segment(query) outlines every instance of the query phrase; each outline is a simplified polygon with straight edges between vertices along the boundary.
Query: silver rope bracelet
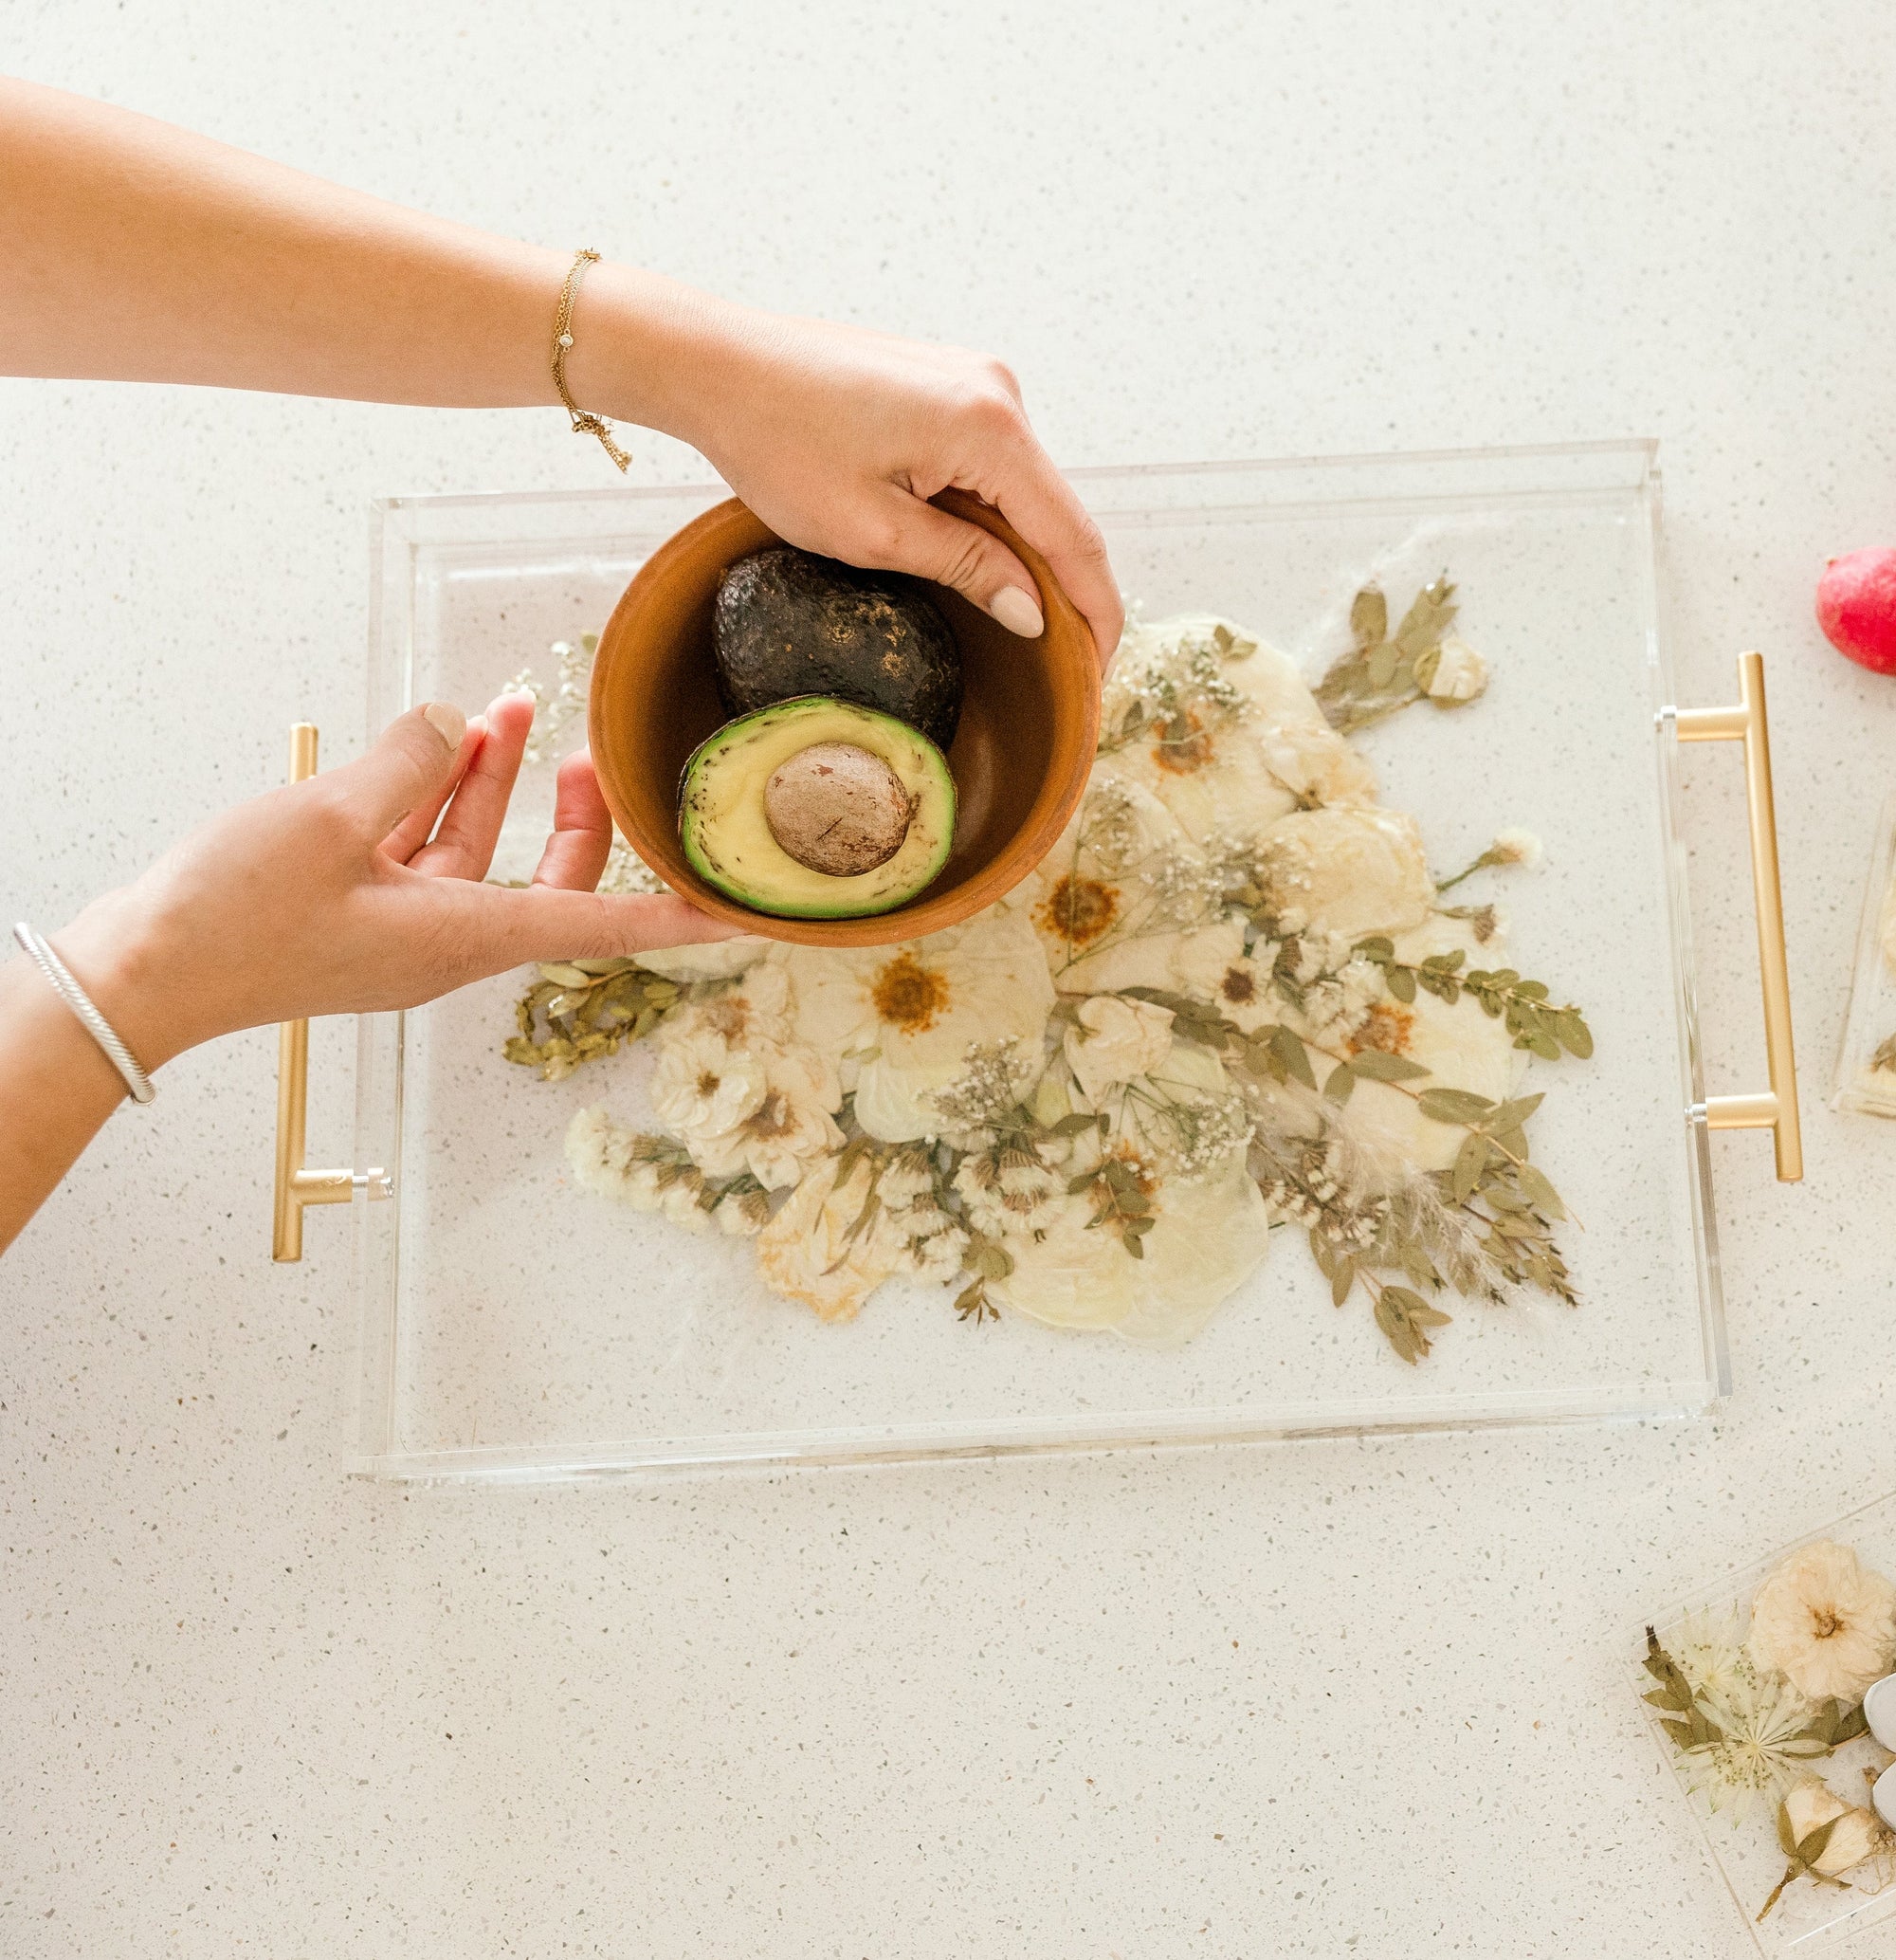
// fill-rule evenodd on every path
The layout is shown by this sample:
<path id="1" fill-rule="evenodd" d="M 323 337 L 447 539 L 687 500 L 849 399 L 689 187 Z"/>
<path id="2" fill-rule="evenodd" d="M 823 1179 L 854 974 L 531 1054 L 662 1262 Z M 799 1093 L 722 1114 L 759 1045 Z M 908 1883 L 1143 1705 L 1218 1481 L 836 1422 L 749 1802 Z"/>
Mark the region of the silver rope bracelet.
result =
<path id="1" fill-rule="evenodd" d="M 145 1105 L 154 1100 L 155 1089 L 147 1073 L 42 935 L 23 921 L 13 926 L 13 936 L 18 944 L 38 963 L 52 987 L 116 1067 L 135 1103 Z"/>

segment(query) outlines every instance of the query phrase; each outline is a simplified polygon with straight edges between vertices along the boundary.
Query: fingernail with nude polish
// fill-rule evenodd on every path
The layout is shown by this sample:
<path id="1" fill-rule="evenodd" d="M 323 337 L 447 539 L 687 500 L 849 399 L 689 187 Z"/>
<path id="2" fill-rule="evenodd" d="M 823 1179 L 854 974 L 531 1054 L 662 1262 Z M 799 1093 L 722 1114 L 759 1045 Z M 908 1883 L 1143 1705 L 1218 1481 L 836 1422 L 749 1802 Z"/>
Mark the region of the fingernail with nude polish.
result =
<path id="1" fill-rule="evenodd" d="M 988 611 L 1007 630 L 1022 637 L 1036 638 L 1044 630 L 1043 613 L 1034 598 L 1017 587 L 1004 587 L 990 599 Z"/>
<path id="2" fill-rule="evenodd" d="M 423 710 L 424 717 L 442 738 L 450 750 L 458 750 L 465 731 L 466 722 L 465 714 L 451 703 L 434 702 L 426 705 Z"/>

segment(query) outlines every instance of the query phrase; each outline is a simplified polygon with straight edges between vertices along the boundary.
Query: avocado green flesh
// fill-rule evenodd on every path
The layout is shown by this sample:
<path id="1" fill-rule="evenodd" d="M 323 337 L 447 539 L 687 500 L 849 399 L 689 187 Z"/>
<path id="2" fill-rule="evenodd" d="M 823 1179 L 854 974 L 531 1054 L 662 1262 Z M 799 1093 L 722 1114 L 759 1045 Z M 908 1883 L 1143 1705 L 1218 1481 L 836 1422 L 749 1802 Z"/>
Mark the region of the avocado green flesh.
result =
<path id="1" fill-rule="evenodd" d="M 782 917 L 841 918 L 885 913 L 916 896 L 939 874 L 953 842 L 957 793 L 944 756 L 925 736 L 897 719 L 830 697 L 806 696 L 775 705 L 726 724 L 698 747 L 684 766 L 680 791 L 680 839 L 688 863 L 708 885 L 753 910 Z M 849 876 L 830 875 L 802 865 L 777 843 L 767 819 L 763 795 L 772 774 L 793 755 L 826 741 L 852 744 L 883 759 L 914 800 L 907 835 L 893 855 L 868 871 Z"/>

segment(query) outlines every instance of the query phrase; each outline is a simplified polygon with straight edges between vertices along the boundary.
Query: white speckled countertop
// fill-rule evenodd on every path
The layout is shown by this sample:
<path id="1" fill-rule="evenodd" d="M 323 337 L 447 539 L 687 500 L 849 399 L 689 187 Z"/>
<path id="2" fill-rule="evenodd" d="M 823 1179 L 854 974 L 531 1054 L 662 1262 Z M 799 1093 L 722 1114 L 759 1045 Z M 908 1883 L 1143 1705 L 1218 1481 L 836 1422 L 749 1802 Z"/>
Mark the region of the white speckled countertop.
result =
<path id="1" fill-rule="evenodd" d="M 1759 1137 L 1715 1139 L 1736 1395 L 1716 1422 L 526 1490 L 392 1489 L 341 1478 L 336 1351 L 350 1282 L 347 1229 L 316 1218 L 301 1268 L 267 1261 L 273 1043 L 262 1033 L 187 1058 L 150 1114 L 122 1116 L 0 1269 L 0 1952 L 7 1954 L 983 1955 L 1743 1955 L 1752 1950 L 1629 1702 L 1619 1643 L 1635 1616 L 1890 1486 L 1892 1129 L 1824 1109 L 1875 807 L 1895 774 L 1896 693 L 1822 647 L 1809 601 L 1825 553 L 1896 539 L 1892 48 L 1857 0 L 1540 7 L 1253 0 L 916 9 L 803 0 L 300 7 L 12 0 L 0 61 L 402 198 L 558 244 L 591 243 L 750 299 L 1004 350 L 1055 453 L 1073 463 L 1425 448 L 1653 433 L 1663 440 L 1673 640 L 1688 700 L 1724 700 L 1740 646 L 1769 653 L 1810 1179 L 1780 1190 Z M 390 492 L 591 484 L 606 466 L 550 412 L 452 415 L 157 390 L 0 383 L 1 914 L 54 925 L 200 815 L 277 779 L 286 722 L 360 725 L 368 498 Z M 1711 1083 L 1762 1077 L 1739 772 L 1703 750 L 1686 767 Z M 320 1087 L 312 1124 L 343 1123 L 344 1089 Z M 641 442 L 647 480 L 692 460 Z"/>

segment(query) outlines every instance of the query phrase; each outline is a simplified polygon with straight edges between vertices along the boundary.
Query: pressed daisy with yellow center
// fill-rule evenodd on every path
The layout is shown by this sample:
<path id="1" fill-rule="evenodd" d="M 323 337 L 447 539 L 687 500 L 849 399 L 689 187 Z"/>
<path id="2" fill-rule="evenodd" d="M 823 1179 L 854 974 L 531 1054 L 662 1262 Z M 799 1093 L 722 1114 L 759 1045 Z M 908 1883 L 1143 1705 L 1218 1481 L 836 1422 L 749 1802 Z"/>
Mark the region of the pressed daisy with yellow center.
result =
<path id="1" fill-rule="evenodd" d="M 907 1035 L 926 1031 L 948 1004 L 950 991 L 946 979 L 938 971 L 923 966 L 906 949 L 877 973 L 872 989 L 872 998 L 878 1017 Z"/>
<path id="2" fill-rule="evenodd" d="M 1086 945 L 1105 933 L 1118 916 L 1121 902 L 1115 889 L 1100 881 L 1083 878 L 1077 872 L 1065 875 L 1053 888 L 1038 909 L 1043 929 L 1075 946 Z"/>

